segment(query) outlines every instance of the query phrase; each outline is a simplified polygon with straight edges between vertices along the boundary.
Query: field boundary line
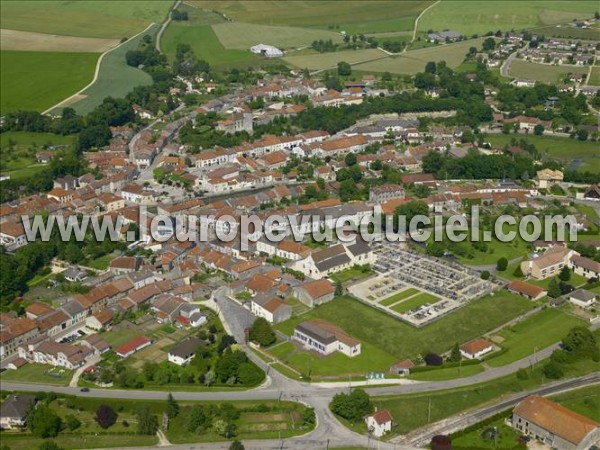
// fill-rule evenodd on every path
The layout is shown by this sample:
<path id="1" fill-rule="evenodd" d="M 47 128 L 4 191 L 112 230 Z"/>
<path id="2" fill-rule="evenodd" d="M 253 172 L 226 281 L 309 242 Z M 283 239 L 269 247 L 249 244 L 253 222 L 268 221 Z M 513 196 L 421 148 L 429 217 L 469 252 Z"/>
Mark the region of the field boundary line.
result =
<path id="1" fill-rule="evenodd" d="M 123 45 L 131 40 L 136 38 L 140 35 L 148 31 L 152 27 L 156 25 L 153 21 L 143 30 L 125 41 L 120 43 L 116 46 L 108 50 L 101 54 L 96 64 L 94 76 L 92 80 L 84 87 L 75 93 L 63 100 L 42 112 L 43 115 L 49 114 L 53 109 L 57 108 L 66 103 L 72 99 L 80 95 L 86 90 L 93 86 L 97 80 L 99 74 L 100 68 L 102 61 L 107 54 L 117 49 Z"/>

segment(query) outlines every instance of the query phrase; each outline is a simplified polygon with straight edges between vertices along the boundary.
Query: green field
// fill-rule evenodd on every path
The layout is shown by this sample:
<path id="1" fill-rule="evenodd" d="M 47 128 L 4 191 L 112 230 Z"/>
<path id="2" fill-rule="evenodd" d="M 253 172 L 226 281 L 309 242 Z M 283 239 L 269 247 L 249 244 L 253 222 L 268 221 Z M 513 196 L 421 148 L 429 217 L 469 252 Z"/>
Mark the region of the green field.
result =
<path id="1" fill-rule="evenodd" d="M 594 66 L 592 69 L 592 73 L 589 80 L 588 84 L 594 86 L 600 86 L 600 66 Z"/>
<path id="2" fill-rule="evenodd" d="M 24 177 L 43 169 L 45 165 L 37 163 L 36 158 L 37 153 L 43 151 L 43 148 L 52 145 L 71 145 L 75 142 L 73 136 L 65 136 L 48 133 L 7 132 L 0 134 L 0 171 L 3 175 L 10 174 L 12 179 L 16 179 Z"/>
<path id="3" fill-rule="evenodd" d="M 421 291 L 414 288 L 410 288 L 405 290 L 391 296 L 379 302 L 382 306 L 388 306 L 398 302 L 399 301 L 405 299 L 414 295 Z"/>
<path id="4" fill-rule="evenodd" d="M 197 7 L 221 12 L 234 21 L 272 25 L 279 25 L 301 27 L 333 28 L 337 31 L 345 31 L 349 33 L 364 33 L 391 32 L 412 29 L 416 16 L 434 1 L 403 1 L 400 8 L 396 1 L 384 0 L 372 0 L 367 3 L 360 1 L 345 1 L 342 6 L 339 1 L 304 1 L 248 0 L 244 1 L 218 0 L 207 1 L 203 0 L 190 2 Z"/>
<path id="5" fill-rule="evenodd" d="M 548 37 L 554 37 L 570 39 L 583 39 L 598 40 L 600 32 L 597 27 L 583 28 L 578 28 L 574 26 L 565 25 L 559 26 L 550 26 L 535 29 L 536 33 L 540 33 Z"/>
<path id="6" fill-rule="evenodd" d="M 321 357 L 315 353 L 298 349 L 291 343 L 287 342 L 274 348 L 271 353 L 284 363 L 297 370 L 298 372 L 307 374 L 315 380 L 315 378 L 329 376 L 361 376 L 369 372 L 388 372 L 391 365 L 396 362 L 396 358 L 388 353 L 366 342 L 361 342 L 361 355 L 350 357 L 337 352 L 325 357 Z"/>
<path id="7" fill-rule="evenodd" d="M 0 56 L 0 62 L 2 69 L 0 88 L 2 93 L 0 103 L 0 110 L 2 114 L 20 109 L 42 111 L 71 95 L 83 87 L 92 80 L 98 55 L 93 53 L 26 52 L 14 51 L 1 51 Z"/>
<path id="8" fill-rule="evenodd" d="M 362 279 L 367 277 L 375 273 L 371 270 L 364 272 L 357 267 L 351 267 L 351 268 L 332 274 L 328 277 L 334 281 L 340 281 L 341 283 L 345 283 L 349 281 L 354 281 Z"/>
<path id="9" fill-rule="evenodd" d="M 392 307 L 391 309 L 396 312 L 403 314 L 411 310 L 426 304 L 432 304 L 440 300 L 439 298 L 431 294 L 427 293 L 422 293 L 415 296 Z"/>
<path id="10" fill-rule="evenodd" d="M 429 416 L 429 423 L 433 423 L 464 411 L 470 410 L 490 401 L 538 386 L 542 383 L 543 377 L 539 365 L 530 375 L 528 380 L 520 380 L 513 374 L 503 378 L 488 382 L 450 390 L 389 397 L 372 397 L 373 404 L 380 409 L 388 409 L 398 425 L 392 430 L 393 434 L 405 434 L 417 428 L 427 425 Z M 567 377 L 579 376 L 597 370 L 597 363 L 590 360 L 576 362 L 569 366 L 565 373 Z"/>
<path id="11" fill-rule="evenodd" d="M 236 49 L 246 50 L 254 45 L 262 43 L 275 46 L 284 49 L 310 46 L 313 41 L 322 39 L 325 40 L 330 39 L 336 42 L 342 42 L 342 35 L 330 31 L 315 29 L 294 27 L 274 26 L 244 23 L 238 22 L 229 22 L 212 25 L 212 27 L 219 40 L 226 49 Z"/>
<path id="12" fill-rule="evenodd" d="M 359 301 L 347 296 L 340 297 L 301 316 L 278 324 L 275 328 L 290 336 L 296 324 L 302 321 L 317 318 L 327 320 L 343 329 L 347 334 L 361 341 L 363 345 L 368 344 L 392 355 L 397 359 L 413 358 L 422 353 L 430 351 L 442 353 L 450 349 L 456 342 L 462 343 L 479 336 L 503 324 L 533 307 L 530 301 L 501 290 L 495 296 L 489 296 L 473 302 L 441 319 L 422 328 L 417 329 Z"/>
<path id="13" fill-rule="evenodd" d="M 509 351 L 496 357 L 492 357 L 486 360 L 486 364 L 493 367 L 503 366 L 533 354 L 535 350 L 541 350 L 561 340 L 568 332 L 572 328 L 579 325 L 583 325 L 583 321 L 558 309 L 545 309 L 540 312 L 530 317 L 514 326 L 500 332 L 498 336 L 504 340 L 498 344 Z"/>
<path id="14" fill-rule="evenodd" d="M 447 44 L 408 51 L 399 55 L 361 64 L 354 66 L 354 70 L 378 72 L 386 72 L 412 75 L 418 72 L 424 71 L 426 63 L 430 61 L 440 61 L 444 60 L 450 68 L 457 68 L 464 60 L 469 48 L 473 46 L 478 47 L 481 45 L 481 39 L 476 40 L 468 40 L 451 44 Z"/>
<path id="15" fill-rule="evenodd" d="M 546 83 L 559 83 L 564 77 L 570 73 L 581 74 L 587 74 L 589 69 L 587 67 L 573 66 L 556 66 L 552 65 L 535 63 L 521 60 L 515 60 L 510 63 L 509 76 L 514 77 L 538 81 Z"/>
<path id="16" fill-rule="evenodd" d="M 16 370 L 7 370 L 0 375 L 0 381 L 12 381 L 22 383 L 40 383 L 50 385 L 63 386 L 67 386 L 71 380 L 73 374 L 72 370 L 61 368 L 55 368 L 52 366 L 33 363 L 29 363 Z"/>
<path id="17" fill-rule="evenodd" d="M 174 58 L 176 50 L 177 44 L 182 43 L 186 43 L 191 46 L 195 54 L 199 59 L 203 59 L 213 66 L 220 66 L 232 64 L 246 64 L 257 63 L 265 59 L 253 54 L 248 50 L 229 50 L 225 49 L 217 37 L 211 26 L 207 25 L 194 27 L 173 24 L 168 27 L 163 36 L 161 43 L 162 49 L 170 58 Z"/>
<path id="18" fill-rule="evenodd" d="M 130 37 L 140 32 L 152 22 L 159 23 L 165 20 L 167 13 L 173 2 L 169 1 L 153 1 L 147 0 L 125 1 L 29 1 L 20 0 L 1 2 L 0 11 L 0 28 L 73 36 L 105 38 L 115 38 Z"/>
<path id="19" fill-rule="evenodd" d="M 555 396 L 550 399 L 578 413 L 588 417 L 600 423 L 600 392 L 597 386 L 591 386 Z"/>
<path id="20" fill-rule="evenodd" d="M 459 367 L 444 367 L 437 369 L 414 373 L 409 376 L 409 379 L 423 381 L 442 381 L 446 380 L 466 377 L 475 375 L 484 371 L 484 367 L 480 364 L 474 364 L 470 365 L 466 365 Z"/>
<path id="21" fill-rule="evenodd" d="M 317 53 L 298 56 L 292 56 L 284 57 L 283 60 L 294 66 L 301 68 L 307 68 L 310 70 L 317 70 L 328 69 L 336 67 L 339 62 L 344 61 L 353 64 L 380 59 L 389 59 L 384 52 L 376 49 L 366 49 L 362 50 L 350 50 L 327 53 Z"/>
<path id="22" fill-rule="evenodd" d="M 574 19 L 590 18 L 598 8 L 596 1 L 490 1 L 482 2 L 469 0 L 461 1 L 452 1 L 444 0 L 426 12 L 421 18 L 418 24 L 419 31 L 425 32 L 430 29 L 438 31 L 449 29 L 469 35 L 476 33 L 481 34 L 499 29 L 504 31 L 517 30 L 564 22 L 570 22 Z"/>
<path id="23" fill-rule="evenodd" d="M 535 145 L 537 149 L 545 159 L 554 159 L 566 164 L 573 163 L 574 160 L 579 160 L 583 163 L 579 168 L 582 170 L 588 170 L 596 172 L 600 172 L 600 152 L 598 152 L 598 143 L 590 141 L 583 142 L 564 138 L 542 136 L 493 134 L 488 136 L 487 140 L 494 146 L 502 148 L 506 145 L 510 146 L 513 137 L 518 140 L 523 139 Z"/>
<path id="24" fill-rule="evenodd" d="M 128 41 L 119 47 L 105 55 L 101 63 L 99 73 L 95 83 L 82 93 L 82 98 L 73 102 L 70 106 L 76 110 L 78 114 L 85 114 L 91 111 L 103 101 L 106 97 L 111 96 L 117 98 L 123 97 L 137 86 L 144 85 L 148 85 L 152 83 L 152 78 L 144 71 L 127 65 L 125 58 L 127 51 L 136 49 L 143 38 L 145 34 L 153 35 L 158 31 L 159 25 L 154 25 L 148 32 Z"/>

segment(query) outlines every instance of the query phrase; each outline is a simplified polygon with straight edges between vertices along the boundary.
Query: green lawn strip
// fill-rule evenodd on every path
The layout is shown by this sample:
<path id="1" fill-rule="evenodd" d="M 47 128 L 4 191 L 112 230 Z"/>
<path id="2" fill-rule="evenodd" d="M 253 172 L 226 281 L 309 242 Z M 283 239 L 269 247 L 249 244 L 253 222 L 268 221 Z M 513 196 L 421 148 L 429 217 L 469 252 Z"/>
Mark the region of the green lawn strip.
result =
<path id="1" fill-rule="evenodd" d="M 31 383 L 39 383 L 60 386 L 67 386 L 72 378 L 73 371 L 68 369 L 33 363 L 29 363 L 16 370 L 7 370 L 0 374 L 0 381 L 8 382 Z M 50 373 L 55 374 L 55 376 L 50 375 Z"/>
<path id="2" fill-rule="evenodd" d="M 108 268 L 111 261 L 114 257 L 113 253 L 112 254 L 104 255 L 88 262 L 83 264 L 83 265 L 99 270 L 105 270 Z"/>
<path id="3" fill-rule="evenodd" d="M 326 320 L 338 326 L 351 336 L 361 341 L 362 345 L 368 344 L 392 355 L 397 359 L 413 358 L 425 351 L 440 353 L 447 351 L 457 342 L 462 343 L 486 333 L 534 307 L 530 301 L 505 291 L 501 291 L 494 294 L 475 301 L 441 319 L 422 328 L 418 329 L 361 302 L 349 296 L 338 297 L 330 302 L 308 312 L 300 317 L 296 317 L 276 325 L 275 328 L 287 335 L 291 335 L 295 326 L 302 321 L 318 318 Z"/>
<path id="4" fill-rule="evenodd" d="M 485 404 L 522 391 L 542 385 L 541 363 L 526 380 L 518 380 L 515 374 L 488 382 L 456 389 L 417 394 L 385 397 L 372 397 L 373 404 L 380 409 L 389 409 L 397 424 L 393 434 L 405 434 L 417 428 L 427 425 L 429 410 L 431 414 L 429 423 L 433 423 L 464 411 L 480 407 Z M 566 369 L 566 377 L 576 377 L 597 370 L 597 363 L 590 360 L 576 362 Z"/>
<path id="5" fill-rule="evenodd" d="M 412 296 L 420 292 L 417 288 L 410 288 L 405 290 L 391 296 L 379 302 L 382 306 L 389 306 L 400 301 Z"/>
<path id="6" fill-rule="evenodd" d="M 328 277 L 334 281 L 338 281 L 342 283 L 345 283 L 349 281 L 354 281 L 358 280 L 363 279 L 375 273 L 371 270 L 364 272 L 358 268 L 353 267 L 333 274 Z"/>
<path id="7" fill-rule="evenodd" d="M 473 365 L 467 365 L 459 367 L 452 367 L 436 369 L 422 372 L 414 373 L 409 376 L 410 379 L 422 381 L 440 381 L 471 376 L 483 372 L 484 368 L 479 364 L 475 364 Z"/>
<path id="8" fill-rule="evenodd" d="M 590 418 L 600 423 L 600 390 L 598 385 L 593 385 L 595 386 L 586 387 L 551 397 L 552 400 L 578 413 Z"/>
<path id="9" fill-rule="evenodd" d="M 61 448 L 68 450 L 73 449 L 98 448 L 135 447 L 154 446 L 158 443 L 157 437 L 153 436 L 129 434 L 91 434 L 73 433 L 71 434 L 63 434 L 51 439 L 54 442 Z M 24 434 L 7 433 L 3 433 L 2 438 L 2 444 L 12 450 L 29 450 L 39 448 L 47 439 L 38 438 L 28 433 Z"/>
<path id="10" fill-rule="evenodd" d="M 485 361 L 489 366 L 496 367 L 505 365 L 526 357 L 532 354 L 536 350 L 541 350 L 561 340 L 568 332 L 572 328 L 579 325 L 584 325 L 583 321 L 569 314 L 557 309 L 548 308 L 507 329 L 503 330 L 498 334 L 505 340 L 498 344 L 509 351 Z"/>
<path id="11" fill-rule="evenodd" d="M 2 50 L 0 54 L 0 59 L 2 67 L 2 75 L 0 85 L 2 93 L 0 104 L 0 110 L 2 114 L 18 110 L 29 110 L 42 111 L 48 108 L 73 94 L 90 82 L 93 78 L 95 68 L 99 55 L 95 53 L 72 53 L 50 52 L 8 51 Z"/>
<path id="12" fill-rule="evenodd" d="M 426 304 L 431 304 L 436 302 L 440 300 L 440 298 L 428 293 L 423 293 L 415 296 L 398 304 L 393 306 L 391 309 L 398 313 L 402 314 Z"/>

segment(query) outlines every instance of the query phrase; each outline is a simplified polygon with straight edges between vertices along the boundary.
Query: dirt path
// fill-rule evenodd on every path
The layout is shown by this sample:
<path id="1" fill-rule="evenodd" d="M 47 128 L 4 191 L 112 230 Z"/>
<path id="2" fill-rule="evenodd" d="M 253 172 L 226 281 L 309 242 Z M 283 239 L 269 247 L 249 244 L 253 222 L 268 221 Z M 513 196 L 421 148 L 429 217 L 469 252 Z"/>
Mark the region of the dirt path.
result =
<path id="1" fill-rule="evenodd" d="M 434 3 L 422 11 L 419 15 L 415 20 L 412 36 L 411 43 L 415 41 L 418 28 L 418 23 L 422 16 L 428 11 L 441 2 L 441 0 L 439 0 Z"/>
<path id="2" fill-rule="evenodd" d="M 166 29 L 171 22 L 172 21 L 171 16 L 172 11 L 176 9 L 182 4 L 182 0 L 178 0 L 169 11 L 167 17 L 167 18 L 161 27 L 157 34 L 155 46 L 157 51 L 162 53 L 160 45 L 160 42 L 163 34 Z"/>
<path id="3" fill-rule="evenodd" d="M 156 24 L 152 23 L 142 31 L 126 41 L 125 41 L 101 54 L 96 64 L 94 76 L 91 82 L 77 92 L 67 98 L 52 106 L 46 110 L 41 113 L 43 114 L 47 114 L 54 109 L 59 107 L 62 105 L 68 105 L 72 100 L 78 96 L 82 95 L 84 91 L 91 87 L 98 79 L 99 72 L 102 61 L 107 54 L 117 49 L 127 42 L 131 39 L 133 39 L 149 30 L 149 29 Z"/>

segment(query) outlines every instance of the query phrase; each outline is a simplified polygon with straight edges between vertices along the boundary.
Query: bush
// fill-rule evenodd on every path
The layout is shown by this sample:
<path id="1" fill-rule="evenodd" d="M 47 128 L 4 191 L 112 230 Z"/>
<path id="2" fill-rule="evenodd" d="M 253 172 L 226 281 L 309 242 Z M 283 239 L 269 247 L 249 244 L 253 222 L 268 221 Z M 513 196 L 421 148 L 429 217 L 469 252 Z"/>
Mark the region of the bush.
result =
<path id="1" fill-rule="evenodd" d="M 99 405 L 97 409 L 95 419 L 101 428 L 106 429 L 115 424 L 117 420 L 118 416 L 115 410 L 111 407 L 107 405 Z"/>
<path id="2" fill-rule="evenodd" d="M 487 280 L 490 278 L 490 272 L 486 270 L 482 271 L 480 276 L 482 278 L 480 279 Z"/>

